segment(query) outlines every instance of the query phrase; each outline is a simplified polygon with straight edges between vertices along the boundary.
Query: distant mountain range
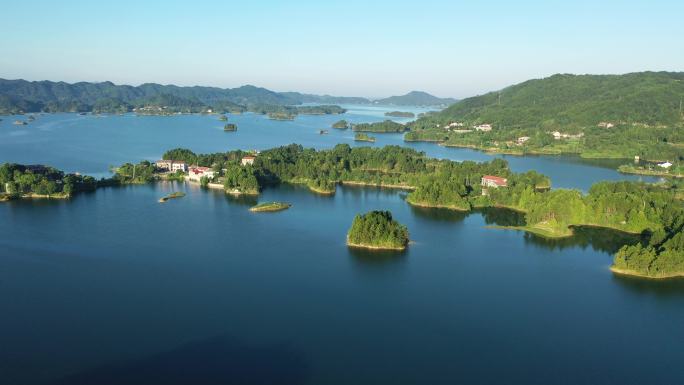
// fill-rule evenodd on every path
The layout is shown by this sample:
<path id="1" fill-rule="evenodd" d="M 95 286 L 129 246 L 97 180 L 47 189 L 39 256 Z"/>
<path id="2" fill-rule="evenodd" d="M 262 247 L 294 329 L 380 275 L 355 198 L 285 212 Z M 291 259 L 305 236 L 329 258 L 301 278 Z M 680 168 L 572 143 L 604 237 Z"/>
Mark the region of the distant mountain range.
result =
<path id="1" fill-rule="evenodd" d="M 240 110 L 251 110 L 259 106 L 281 106 L 300 105 L 306 103 L 329 104 L 369 104 L 374 103 L 404 105 L 434 105 L 443 104 L 454 99 L 441 99 L 422 92 L 412 92 L 406 95 L 373 101 L 362 97 L 340 97 L 325 95 L 314 95 L 295 92 L 276 92 L 264 88 L 248 85 L 236 88 L 223 88 L 198 86 L 186 87 L 148 83 L 138 86 L 116 85 L 111 82 L 90 83 L 86 82 L 71 83 L 47 81 L 10 80 L 0 79 L 0 114 L 24 112 L 60 112 L 64 111 L 79 112 L 85 111 L 102 112 L 122 112 L 142 107 L 157 106 L 168 106 L 182 112 L 197 112 L 210 108 L 227 111 Z"/>
<path id="2" fill-rule="evenodd" d="M 387 98 L 375 100 L 373 103 L 385 105 L 408 106 L 428 106 L 449 105 L 458 101 L 452 98 L 440 98 L 421 91 L 412 91 L 404 95 L 398 96 L 392 96 Z"/>

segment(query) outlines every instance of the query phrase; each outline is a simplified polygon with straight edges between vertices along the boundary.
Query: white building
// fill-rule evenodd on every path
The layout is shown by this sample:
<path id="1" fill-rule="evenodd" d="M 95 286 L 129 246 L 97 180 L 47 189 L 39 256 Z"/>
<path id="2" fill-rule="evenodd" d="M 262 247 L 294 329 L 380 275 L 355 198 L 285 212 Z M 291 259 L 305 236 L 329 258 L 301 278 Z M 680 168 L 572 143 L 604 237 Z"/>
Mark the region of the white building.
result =
<path id="1" fill-rule="evenodd" d="M 662 168 L 669 169 L 673 164 L 669 162 L 666 162 L 658 164 L 658 166 Z"/>
<path id="2" fill-rule="evenodd" d="M 252 165 L 253 164 L 256 157 L 252 155 L 245 155 L 241 160 L 241 165 L 244 166 L 250 164 L 248 165 Z"/>
<path id="3" fill-rule="evenodd" d="M 517 142 L 520 146 L 528 141 L 529 141 L 530 137 L 528 136 L 524 136 L 517 138 Z"/>
<path id="4" fill-rule="evenodd" d="M 556 131 L 552 132 L 552 134 L 555 140 L 564 139 L 578 139 L 583 137 L 584 133 L 575 134 L 571 134 L 563 133 Z"/>
<path id="5" fill-rule="evenodd" d="M 200 181 L 202 177 L 207 177 L 208 179 L 212 179 L 216 173 L 212 168 L 206 167 L 193 166 L 189 168 L 188 179 L 194 181 Z"/>
<path id="6" fill-rule="evenodd" d="M 474 127 L 476 131 L 479 131 L 488 132 L 492 130 L 492 128 L 491 124 L 482 124 Z"/>
<path id="7" fill-rule="evenodd" d="M 464 125 L 464 123 L 460 122 L 453 122 L 449 124 L 445 127 L 451 128 L 458 127 L 463 127 Z"/>
<path id="8" fill-rule="evenodd" d="M 179 171 L 186 172 L 187 170 L 187 165 L 184 161 L 166 160 L 159 160 L 155 162 L 156 168 L 167 170 L 173 172 Z"/>

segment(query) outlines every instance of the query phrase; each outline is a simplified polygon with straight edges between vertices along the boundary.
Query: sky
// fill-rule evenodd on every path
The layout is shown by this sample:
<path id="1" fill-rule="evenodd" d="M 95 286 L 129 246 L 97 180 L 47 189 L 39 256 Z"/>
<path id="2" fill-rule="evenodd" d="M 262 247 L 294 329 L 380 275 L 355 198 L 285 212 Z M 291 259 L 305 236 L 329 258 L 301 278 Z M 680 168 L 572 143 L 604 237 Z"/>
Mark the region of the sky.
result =
<path id="1" fill-rule="evenodd" d="M 0 9 L 0 78 L 63 81 L 106 81 L 135 85 L 148 82 L 167 84 L 230 87 L 251 84 L 275 90 L 346 96 L 385 97 L 419 89 L 439 96 L 462 98 L 495 90 L 526 80 L 561 73 L 614 74 L 650 70 L 684 71 L 684 0 L 503 1 L 372 0 L 320 1 L 289 0 L 214 1 L 204 0 L 182 1 L 57 1 L 3 0 Z"/>

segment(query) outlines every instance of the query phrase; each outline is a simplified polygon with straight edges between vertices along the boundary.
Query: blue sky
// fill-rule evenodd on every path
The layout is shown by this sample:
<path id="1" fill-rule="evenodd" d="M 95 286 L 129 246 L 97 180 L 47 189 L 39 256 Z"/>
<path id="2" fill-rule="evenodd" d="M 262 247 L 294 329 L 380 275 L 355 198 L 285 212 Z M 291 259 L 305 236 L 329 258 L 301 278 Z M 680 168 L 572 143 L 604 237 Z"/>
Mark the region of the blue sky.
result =
<path id="1" fill-rule="evenodd" d="M 436 1 L 432 0 L 408 1 L 207 1 L 119 1 L 102 4 L 98 1 L 4 1 L 0 15 L 0 77 L 34 80 L 103 81 L 136 85 L 144 82 L 229 87 L 252 84 L 276 90 L 375 97 L 401 94 L 411 90 L 424 90 L 439 96 L 467 97 L 533 78 L 545 77 L 555 73 L 620 73 L 648 70 L 684 71 L 684 0 L 621 1 L 523 1 Z"/>

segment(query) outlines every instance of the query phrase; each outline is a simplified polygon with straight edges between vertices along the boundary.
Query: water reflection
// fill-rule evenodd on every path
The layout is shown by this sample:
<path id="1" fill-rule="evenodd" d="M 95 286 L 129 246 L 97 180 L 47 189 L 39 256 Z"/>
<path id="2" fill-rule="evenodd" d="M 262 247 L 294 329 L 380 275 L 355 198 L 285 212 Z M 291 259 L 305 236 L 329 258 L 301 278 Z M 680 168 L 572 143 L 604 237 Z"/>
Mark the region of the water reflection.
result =
<path id="1" fill-rule="evenodd" d="M 612 281 L 633 293 L 645 295 L 652 295 L 659 298 L 666 298 L 681 299 L 682 295 L 684 295 L 684 279 L 678 278 L 656 280 L 638 277 L 634 277 L 616 274 L 613 274 Z"/>
<path id="2" fill-rule="evenodd" d="M 359 269 L 365 271 L 386 271 L 388 270 L 393 271 L 397 268 L 404 266 L 407 261 L 408 250 L 375 250 L 359 248 L 353 248 L 349 247 L 348 251 L 354 266 Z"/>
<path id="3" fill-rule="evenodd" d="M 254 195 L 242 195 L 244 194 L 239 195 L 227 194 L 221 190 L 214 190 L 221 194 L 225 195 L 226 199 L 231 203 L 238 204 L 238 205 L 252 207 L 258 204 L 258 196 Z"/>
<path id="4" fill-rule="evenodd" d="M 570 237 L 553 239 L 545 238 L 529 233 L 525 233 L 524 238 L 526 243 L 532 244 L 550 250 L 562 250 L 568 248 L 577 247 L 586 248 L 591 246 L 593 250 L 607 253 L 612 255 L 618 251 L 623 245 L 634 245 L 640 242 L 645 244 L 648 239 L 648 235 L 641 235 L 629 234 L 610 229 L 581 226 L 573 227 L 574 235 Z"/>
<path id="5" fill-rule="evenodd" d="M 472 213 L 452 210 L 440 208 L 431 208 L 423 207 L 411 206 L 411 212 L 418 217 L 423 218 L 430 220 L 442 222 L 461 222 Z"/>
<path id="6" fill-rule="evenodd" d="M 509 209 L 501 208 L 482 208 L 474 211 L 474 213 L 480 213 L 483 217 L 487 225 L 504 226 L 524 226 L 526 223 L 524 213 Z"/>
<path id="7" fill-rule="evenodd" d="M 574 236 L 563 238 L 545 238 L 525 231 L 523 236 L 526 243 L 550 250 L 561 250 L 576 247 L 586 248 L 590 246 L 594 250 L 614 255 L 623 245 L 634 245 L 640 242 L 646 244 L 648 240 L 648 234 L 638 235 L 625 233 L 611 229 L 583 226 L 574 226 Z M 501 208 L 483 208 L 474 210 L 470 212 L 463 212 L 445 209 L 425 208 L 412 206 L 411 211 L 415 216 L 439 222 L 460 222 L 469 216 L 479 214 L 487 225 L 494 226 L 524 226 L 526 222 L 524 213 L 509 209 Z"/>

